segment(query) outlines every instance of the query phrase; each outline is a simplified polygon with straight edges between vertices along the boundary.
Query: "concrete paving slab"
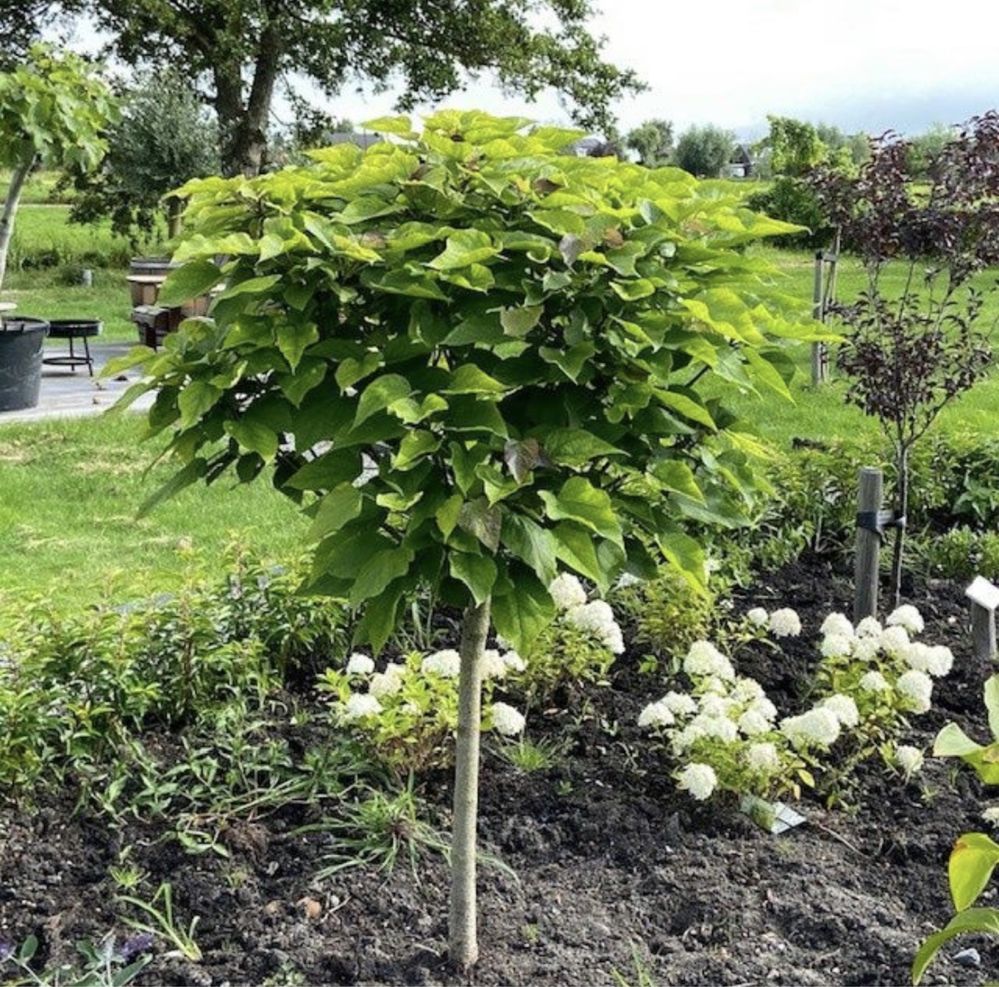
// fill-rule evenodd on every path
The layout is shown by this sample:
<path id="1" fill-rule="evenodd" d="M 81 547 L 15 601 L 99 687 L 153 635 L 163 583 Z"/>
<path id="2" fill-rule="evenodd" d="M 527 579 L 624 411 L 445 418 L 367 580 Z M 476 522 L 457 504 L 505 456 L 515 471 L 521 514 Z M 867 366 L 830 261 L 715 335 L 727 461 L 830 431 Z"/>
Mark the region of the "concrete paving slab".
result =
<path id="1" fill-rule="evenodd" d="M 95 376 L 91 379 L 85 366 L 77 368 L 75 373 L 67 368 L 47 365 L 43 366 L 39 404 L 35 408 L 16 411 L 0 412 L 0 426 L 11 423 L 39 421 L 56 418 L 73 418 L 96 415 L 105 412 L 130 385 L 140 378 L 139 372 L 133 369 L 126 372 L 124 379 L 98 378 L 99 371 L 110 359 L 129 353 L 134 344 L 127 342 L 114 343 L 92 343 L 91 348 L 95 364 Z M 46 355 L 61 355 L 68 349 L 65 340 L 52 340 L 45 343 Z M 130 408 L 136 410 L 147 410 L 156 395 L 151 392 L 140 397 Z"/>

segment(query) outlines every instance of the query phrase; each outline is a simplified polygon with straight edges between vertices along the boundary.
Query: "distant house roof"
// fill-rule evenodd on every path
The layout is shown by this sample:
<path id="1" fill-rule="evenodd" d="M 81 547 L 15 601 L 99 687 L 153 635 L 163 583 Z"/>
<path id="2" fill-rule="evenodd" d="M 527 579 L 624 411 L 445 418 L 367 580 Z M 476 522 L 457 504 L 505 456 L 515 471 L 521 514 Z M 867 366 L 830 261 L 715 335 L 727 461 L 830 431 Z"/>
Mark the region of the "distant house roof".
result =
<path id="1" fill-rule="evenodd" d="M 363 149 L 365 149 L 375 144 L 382 142 L 382 138 L 376 134 L 359 133 L 353 132 L 350 133 L 338 132 L 328 135 L 327 144 L 332 145 L 351 143 Z"/>
<path id="2" fill-rule="evenodd" d="M 734 149 L 730 158 L 730 164 L 736 164 L 751 165 L 754 160 L 748 147 L 743 144 L 737 144 Z"/>

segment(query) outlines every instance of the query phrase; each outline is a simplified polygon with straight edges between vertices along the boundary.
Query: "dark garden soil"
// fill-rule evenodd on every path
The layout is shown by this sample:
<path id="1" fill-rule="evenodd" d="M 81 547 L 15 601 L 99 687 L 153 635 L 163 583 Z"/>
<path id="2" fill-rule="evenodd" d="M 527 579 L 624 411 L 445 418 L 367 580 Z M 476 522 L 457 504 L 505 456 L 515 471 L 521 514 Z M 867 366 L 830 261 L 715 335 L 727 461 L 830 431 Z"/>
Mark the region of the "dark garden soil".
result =
<path id="1" fill-rule="evenodd" d="M 970 772 L 930 758 L 918 782 L 905 785 L 876 762 L 865 767 L 847 808 L 825 809 L 821 801 L 805 800 L 808 823 L 777 838 L 762 832 L 733 808 L 697 805 L 675 789 L 635 723 L 640 707 L 663 691 L 660 677 L 638 673 L 638 655 L 621 658 L 611 684 L 571 697 L 572 713 L 531 712 L 531 731 L 573 738 L 559 766 L 541 774 L 520 774 L 494 754 L 487 754 L 482 777 L 481 832 L 484 846 L 516 871 L 518 879 L 486 867 L 480 879 L 481 961 L 470 980 L 479 984 L 562 985 L 653 982 L 660 984 L 900 984 L 905 982 L 917 942 L 949 918 L 945 862 L 957 834 L 984 826 L 979 815 L 987 795 Z M 71 957 L 75 940 L 100 937 L 117 924 L 109 870 L 121 845 L 134 844 L 133 859 L 149 872 L 148 888 L 169 880 L 180 916 L 202 916 L 196 937 L 205 955 L 198 965 L 169 957 L 163 944 L 139 981 L 146 984 L 463 983 L 444 967 L 447 874 L 443 859 L 428 855 L 414 874 L 404 861 L 388 876 L 356 868 L 318 883 L 314 877 L 329 839 L 325 834 L 291 835 L 301 818 L 276 818 L 229 832 L 230 859 L 185 856 L 176 845 L 154 844 L 157 832 L 134 826 L 117 833 L 102 821 L 72 816 L 70 804 L 48 803 L 29 814 L 0 810 L 0 939 L 18 942 L 31 932 L 41 938 L 40 959 Z M 953 674 L 936 686 L 933 713 L 916 720 L 916 743 L 928 746 L 937 729 L 953 717 L 978 737 L 986 734 L 980 687 L 991 670 L 972 658 L 966 633 L 961 586 L 945 583 L 910 587 L 909 597 L 927 616 L 926 641 L 951 644 L 957 657 Z M 827 561 L 812 558 L 770 576 L 736 600 L 736 607 L 794 605 L 811 631 L 831 609 L 847 609 L 850 582 Z M 815 653 L 814 637 L 802 637 L 778 660 L 765 650 L 738 663 L 791 705 Z M 972 938 L 947 947 L 925 982 L 980 984 L 998 969 L 999 946 Z M 446 821 L 449 792 L 444 778 L 425 787 L 430 810 Z M 980 949 L 981 967 L 965 967 L 951 958 L 966 945 Z"/>

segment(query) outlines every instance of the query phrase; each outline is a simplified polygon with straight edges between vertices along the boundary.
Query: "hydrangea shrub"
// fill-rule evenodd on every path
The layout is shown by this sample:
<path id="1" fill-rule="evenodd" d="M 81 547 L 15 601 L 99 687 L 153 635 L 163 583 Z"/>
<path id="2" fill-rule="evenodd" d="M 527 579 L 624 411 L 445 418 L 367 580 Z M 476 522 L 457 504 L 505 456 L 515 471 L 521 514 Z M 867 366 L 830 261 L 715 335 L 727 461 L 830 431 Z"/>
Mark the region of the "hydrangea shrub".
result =
<path id="1" fill-rule="evenodd" d="M 420 132 L 403 116 L 371 123 L 392 138 L 363 151 L 348 144 L 313 152 L 314 163 L 254 178 L 196 180 L 186 185 L 188 230 L 160 299 L 172 304 L 221 286 L 208 319 L 188 321 L 161 354 L 138 353 L 148 375 L 125 400 L 155 387 L 149 430 L 170 433 L 180 469 L 164 495 L 202 478 L 210 483 L 231 471 L 245 483 L 271 468 L 274 482 L 311 514 L 315 564 L 310 586 L 364 610 L 355 639 L 379 650 L 394 630 L 404 596 L 422 583 L 433 585 L 437 599 L 466 609 L 456 788 L 465 790 L 477 758 L 479 661 L 490 625 L 522 654 L 556 612 L 548 586 L 561 568 L 606 588 L 621 571 L 651 574 L 664 556 L 701 587 L 704 553 L 684 530 L 685 519 L 728 524 L 742 512 L 754 481 L 751 457 L 759 448 L 724 401 L 727 393 L 769 389 L 787 395 L 788 343 L 811 337 L 814 326 L 770 281 L 771 266 L 740 249 L 759 238 L 797 229 L 747 211 L 738 201 L 680 171 L 564 154 L 580 133 L 476 112 L 443 111 L 428 118 Z M 452 936 L 452 959 L 464 967 L 475 959 L 468 936 Z M 475 812 L 470 795 L 455 824 Z"/>

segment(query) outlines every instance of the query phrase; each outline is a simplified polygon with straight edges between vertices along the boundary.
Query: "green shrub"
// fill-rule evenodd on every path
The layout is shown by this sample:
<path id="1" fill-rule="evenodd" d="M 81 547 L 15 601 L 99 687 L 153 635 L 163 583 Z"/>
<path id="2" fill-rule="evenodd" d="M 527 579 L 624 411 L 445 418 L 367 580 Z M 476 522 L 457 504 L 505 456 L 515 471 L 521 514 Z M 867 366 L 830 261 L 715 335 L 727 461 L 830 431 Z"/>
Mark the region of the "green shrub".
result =
<path id="1" fill-rule="evenodd" d="M 258 711 L 298 668 L 316 655 L 318 668 L 327 663 L 331 652 L 342 649 L 343 609 L 329 601 L 296 596 L 301 572 L 271 572 L 243 558 L 225 586 L 197 581 L 176 595 L 121 608 L 62 613 L 51 601 L 17 604 L 0 617 L 0 789 L 17 789 L 39 782 L 74 781 L 88 794 L 109 780 L 116 762 L 132 760 L 141 734 L 149 728 L 177 729 L 200 721 L 212 723 L 233 701 Z"/>
<path id="2" fill-rule="evenodd" d="M 674 567 L 660 566 L 654 578 L 625 586 L 614 591 L 612 600 L 629 619 L 634 628 L 634 640 L 637 645 L 651 648 L 661 654 L 674 656 L 685 651 L 695 641 L 706 637 L 711 627 L 716 598 L 714 593 L 698 594 Z"/>
<path id="3" fill-rule="evenodd" d="M 830 246 L 833 238 L 833 231 L 813 191 L 806 181 L 795 177 L 782 175 L 774 179 L 769 188 L 755 193 L 747 199 L 748 207 L 777 219 L 806 228 L 807 232 L 789 234 L 781 237 L 779 242 L 785 247 L 817 249 Z"/>

